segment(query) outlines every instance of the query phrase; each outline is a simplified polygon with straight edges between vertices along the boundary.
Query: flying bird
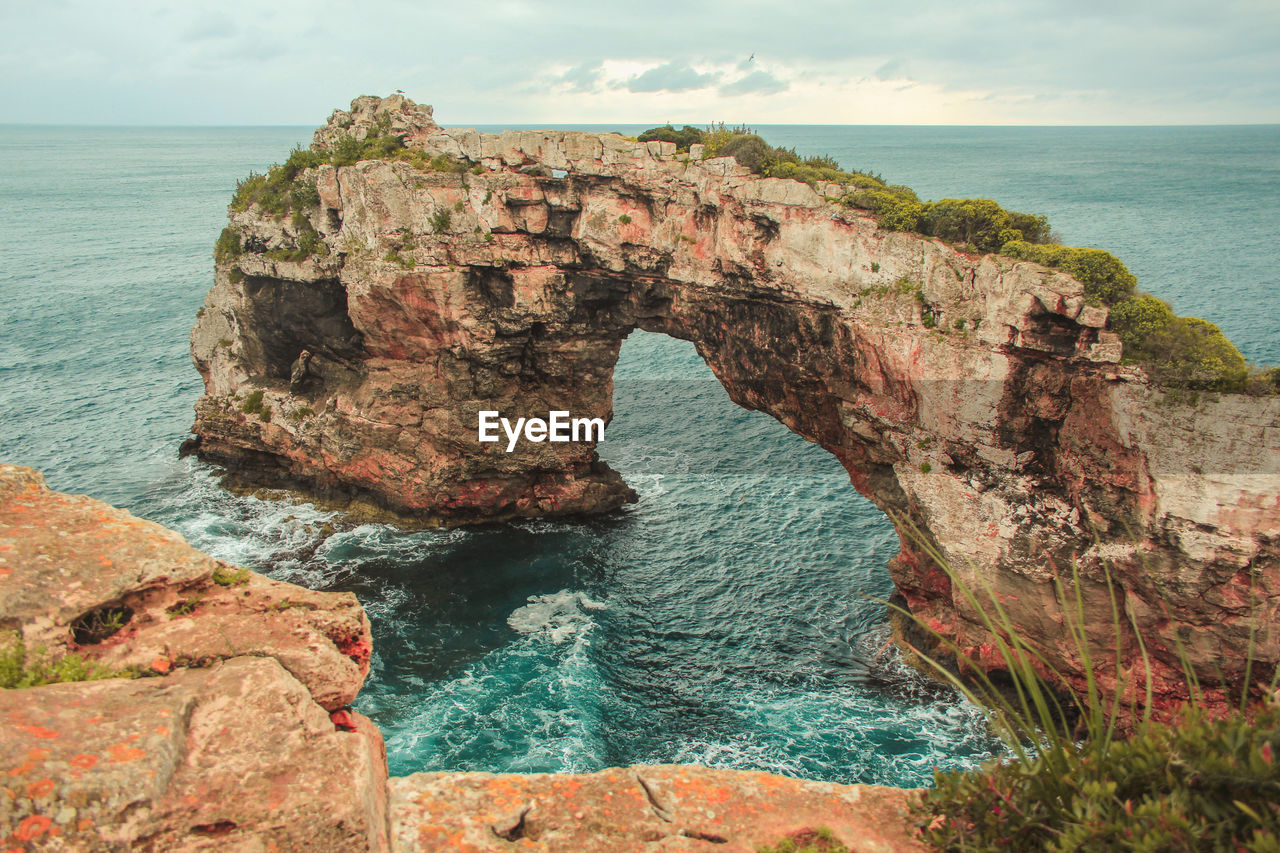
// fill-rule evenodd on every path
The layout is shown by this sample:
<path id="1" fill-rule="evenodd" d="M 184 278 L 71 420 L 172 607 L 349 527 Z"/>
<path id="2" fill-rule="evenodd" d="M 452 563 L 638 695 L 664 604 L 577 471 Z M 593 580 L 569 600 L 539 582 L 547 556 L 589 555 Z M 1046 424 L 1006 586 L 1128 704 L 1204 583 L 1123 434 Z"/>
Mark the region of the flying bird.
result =
<path id="1" fill-rule="evenodd" d="M 750 62 L 754 60 L 754 51 L 749 57 L 747 61 Z"/>

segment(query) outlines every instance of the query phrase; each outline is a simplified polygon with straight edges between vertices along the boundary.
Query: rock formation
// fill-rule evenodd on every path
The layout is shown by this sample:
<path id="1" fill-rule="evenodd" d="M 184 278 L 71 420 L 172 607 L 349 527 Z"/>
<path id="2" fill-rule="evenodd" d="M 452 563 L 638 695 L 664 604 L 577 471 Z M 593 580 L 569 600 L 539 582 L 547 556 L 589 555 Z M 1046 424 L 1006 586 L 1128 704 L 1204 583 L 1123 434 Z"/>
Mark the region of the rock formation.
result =
<path id="1" fill-rule="evenodd" d="M 1105 309 L 1086 304 L 1080 284 L 1061 272 L 995 255 L 971 255 L 933 239 L 881 230 L 872 215 L 832 203 L 842 188 L 755 176 L 733 160 L 607 134 L 515 131 L 494 135 L 436 126 L 429 109 L 400 98 L 359 98 L 315 134 L 319 151 L 336 150 L 344 139 L 396 135 L 418 159 L 390 157 L 306 169 L 296 178 L 305 199 L 289 219 L 252 204 L 229 217 L 241 254 L 222 258 L 191 343 L 207 392 L 197 406 L 198 453 L 242 478 L 370 503 L 410 518 L 444 523 L 601 512 L 635 498 L 589 443 L 478 444 L 477 412 L 488 408 L 516 418 L 563 408 L 578 416 L 611 417 L 611 374 L 622 340 L 636 327 L 692 341 L 737 404 L 767 413 L 839 458 L 857 489 L 894 518 L 903 546 L 889 570 L 912 614 L 989 663 L 992 649 L 973 608 L 931 558 L 934 551 L 974 585 L 994 588 L 1014 624 L 1042 645 L 1049 662 L 1079 676 L 1078 654 L 1062 639 L 1064 614 L 1054 597 L 1053 573 L 1081 567 L 1087 620 L 1105 659 L 1112 622 L 1106 575 L 1157 665 L 1157 693 L 1176 699 L 1179 644 L 1205 678 L 1239 680 L 1252 625 L 1262 625 L 1252 649 L 1265 670 L 1280 657 L 1275 615 L 1280 592 L 1280 401 L 1223 395 L 1177 396 L 1150 385 L 1140 371 L 1125 367 Z M 1121 652 L 1127 665 L 1141 660 L 1135 633 L 1126 624 Z M 320 251 L 297 252 L 309 238 Z"/>
<path id="2" fill-rule="evenodd" d="M 0 465 L 0 673 L 73 654 L 108 668 L 99 679 L 0 690 L 0 843 L 6 851 L 401 851 L 524 849 L 556 851 L 714 849 L 753 853 L 762 845 L 828 827 L 854 851 L 917 850 L 905 811 L 915 792 L 794 780 L 765 774 L 690 767 L 631 768 L 584 776 L 494 776 L 490 774 L 425 774 L 389 781 L 381 734 L 369 720 L 343 707 L 354 698 L 367 672 L 371 647 L 367 620 L 353 595 L 311 592 L 220 563 L 186 545 L 177 534 L 88 498 L 52 493 L 31 470 Z M 12 655 L 20 638 L 26 661 Z"/>
<path id="3" fill-rule="evenodd" d="M 177 534 L 88 498 L 50 492 L 39 475 L 28 469 L 0 465 L 0 630 L 0 648 L 10 652 L 19 637 L 29 660 L 78 655 L 109 670 L 131 676 L 0 690 L 0 839 L 8 850 L 263 850 L 268 849 L 387 850 L 387 764 L 381 734 L 370 721 L 344 707 L 354 699 L 368 671 L 371 645 L 368 621 L 354 595 L 312 592 L 223 564 L 189 547 Z"/>

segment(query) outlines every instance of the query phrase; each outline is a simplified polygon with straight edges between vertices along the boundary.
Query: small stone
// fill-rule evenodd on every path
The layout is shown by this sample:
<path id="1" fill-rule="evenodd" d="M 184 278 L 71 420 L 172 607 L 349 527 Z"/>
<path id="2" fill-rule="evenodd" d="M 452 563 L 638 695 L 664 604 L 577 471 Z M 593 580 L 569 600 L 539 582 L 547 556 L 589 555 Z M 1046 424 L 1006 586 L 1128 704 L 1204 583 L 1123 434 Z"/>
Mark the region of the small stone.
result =
<path id="1" fill-rule="evenodd" d="M 1081 325 L 1094 328 L 1102 328 L 1106 325 L 1109 313 L 1108 309 L 1098 306 L 1084 305 L 1074 320 Z"/>
<path id="2" fill-rule="evenodd" d="M 513 841 L 523 838 L 527 816 L 534 806 L 530 804 L 499 818 L 490 825 L 496 835 L 507 841 Z"/>

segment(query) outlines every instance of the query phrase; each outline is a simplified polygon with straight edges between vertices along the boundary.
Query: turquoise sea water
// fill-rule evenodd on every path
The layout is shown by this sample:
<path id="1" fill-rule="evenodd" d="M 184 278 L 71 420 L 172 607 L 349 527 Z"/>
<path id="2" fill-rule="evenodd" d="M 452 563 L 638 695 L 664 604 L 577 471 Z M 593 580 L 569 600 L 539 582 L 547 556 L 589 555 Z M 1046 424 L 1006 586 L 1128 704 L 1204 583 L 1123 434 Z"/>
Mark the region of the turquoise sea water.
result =
<path id="1" fill-rule="evenodd" d="M 0 460 L 38 467 L 54 488 L 93 495 L 175 528 L 209 553 L 315 588 L 354 590 L 368 608 L 375 631 L 375 669 L 356 706 L 379 722 L 387 736 L 393 774 L 428 769 L 570 771 L 637 762 L 688 761 L 829 779 L 907 785 L 926 783 L 932 767 L 971 764 L 995 748 L 974 709 L 896 664 L 878 598 L 890 593 L 885 563 L 897 549 L 884 516 L 855 493 L 835 460 L 765 416 L 732 405 L 688 344 L 638 332 L 624 344 L 615 397 L 616 418 L 600 451 L 640 493 L 642 501 L 618 516 L 578 523 L 534 522 L 413 535 L 370 524 L 322 538 L 323 513 L 307 506 L 228 496 L 207 467 L 175 458 L 201 387 L 187 352 L 187 334 L 211 279 L 210 252 L 236 179 L 280 159 L 310 132 L 303 128 L 167 129 L 0 127 Z M 922 197 L 991 196 L 1014 208 L 1046 214 L 1067 242 L 1111 249 L 1176 309 L 1218 322 L 1250 359 L 1280 364 L 1280 127 L 1164 128 L 927 128 L 761 127 L 766 138 L 916 187 Z"/>

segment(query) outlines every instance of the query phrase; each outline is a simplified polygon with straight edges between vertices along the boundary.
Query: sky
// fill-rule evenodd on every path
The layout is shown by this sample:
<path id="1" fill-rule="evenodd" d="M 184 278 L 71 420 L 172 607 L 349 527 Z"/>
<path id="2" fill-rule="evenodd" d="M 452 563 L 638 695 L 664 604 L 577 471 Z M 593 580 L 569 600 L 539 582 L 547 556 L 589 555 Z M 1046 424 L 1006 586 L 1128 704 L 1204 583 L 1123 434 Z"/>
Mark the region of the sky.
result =
<path id="1" fill-rule="evenodd" d="M 1228 124 L 1280 122 L 1280 3 L 1275 0 L 1143 0 L 910 0 L 743 0 L 614 2 L 578 0 L 451 2 L 288 0 L 0 0 L 0 123 L 74 124 L 315 125 L 358 95 L 403 91 L 419 103 L 432 104 L 441 125 L 559 123 L 940 124 Z"/>

